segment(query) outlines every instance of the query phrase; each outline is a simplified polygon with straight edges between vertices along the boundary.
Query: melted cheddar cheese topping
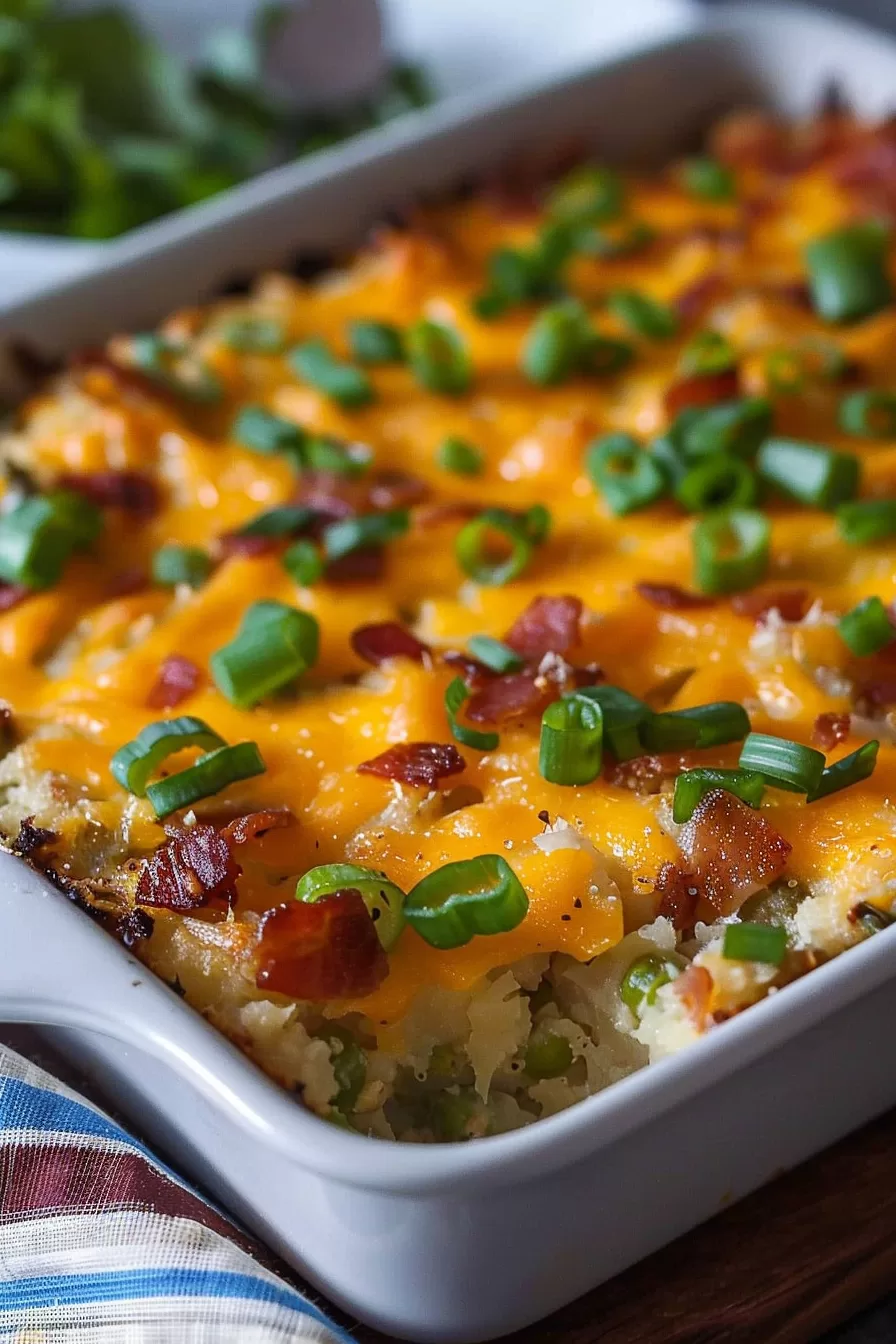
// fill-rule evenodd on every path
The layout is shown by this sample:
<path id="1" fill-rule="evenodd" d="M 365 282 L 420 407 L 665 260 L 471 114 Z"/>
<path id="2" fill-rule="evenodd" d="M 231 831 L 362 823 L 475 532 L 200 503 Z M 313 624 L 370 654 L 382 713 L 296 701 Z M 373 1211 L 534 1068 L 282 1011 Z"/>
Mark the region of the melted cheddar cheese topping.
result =
<path id="1" fill-rule="evenodd" d="M 267 772 L 197 806 L 197 816 L 289 807 L 298 824 L 255 841 L 231 918 L 238 924 L 290 898 L 295 880 L 314 865 L 347 861 L 383 870 L 403 891 L 442 864 L 488 852 L 505 856 L 527 891 L 530 913 L 514 930 L 439 952 L 406 927 L 379 990 L 352 1005 L 389 1038 L 420 988 L 468 989 L 493 970 L 532 955 L 562 953 L 586 963 L 656 915 L 659 871 L 682 860 L 669 810 L 670 781 L 683 765 L 737 765 L 738 745 L 663 759 L 659 783 L 643 789 L 636 771 L 612 770 L 582 788 L 549 784 L 539 775 L 539 716 L 504 722 L 496 750 L 460 749 L 467 767 L 435 794 L 357 771 L 393 743 L 452 741 L 443 694 L 455 671 L 437 656 L 484 633 L 501 639 L 535 597 L 574 594 L 585 606 L 574 663 L 598 665 L 606 681 L 667 710 L 733 700 L 747 707 L 753 730 L 810 744 L 820 714 L 852 714 L 849 735 L 828 754 L 829 764 L 875 735 L 883 744 L 873 776 L 820 802 L 768 789 L 761 812 L 792 847 L 786 877 L 801 890 L 842 882 L 844 911 L 864 884 L 878 898 L 896 878 L 892 801 L 896 775 L 892 726 L 878 703 L 874 725 L 861 696 L 894 666 L 887 652 L 859 660 L 837 635 L 836 618 L 868 596 L 896 600 L 894 545 L 850 546 L 832 514 L 767 497 L 771 560 L 760 590 L 803 589 L 809 616 L 797 622 L 741 615 L 726 596 L 701 607 L 664 609 L 638 595 L 636 583 L 693 588 L 693 517 L 668 498 L 623 518 L 613 515 L 583 470 L 588 443 L 609 431 L 627 431 L 645 445 L 669 427 L 666 392 L 681 379 L 682 353 L 699 331 L 721 332 L 736 353 L 740 393 L 771 398 L 775 433 L 850 452 L 861 461 L 860 497 L 896 498 L 896 441 L 854 437 L 837 427 L 843 384 L 811 378 L 796 392 L 769 385 L 769 357 L 819 335 L 839 348 L 862 385 L 888 387 L 896 329 L 896 307 L 838 329 L 823 322 L 804 299 L 804 245 L 856 217 L 856 193 L 830 170 L 839 141 L 782 174 L 758 158 L 733 156 L 736 188 L 731 200 L 711 201 L 687 191 L 677 171 L 625 180 L 626 214 L 649 227 L 652 241 L 624 256 L 575 256 L 564 279 L 602 333 L 631 342 L 636 356 L 618 375 L 574 375 L 554 386 L 537 386 L 521 371 L 521 351 L 539 306 L 526 303 L 485 321 L 471 307 L 495 251 L 533 246 L 544 212 L 481 196 L 420 213 L 408 229 L 384 233 L 348 267 L 308 284 L 283 275 L 264 277 L 249 295 L 178 313 L 162 326 L 221 381 L 221 402 L 206 408 L 127 382 L 113 365 L 129 363 L 129 338 L 115 338 L 104 358 L 83 361 L 23 406 L 5 456 L 42 488 L 97 473 L 137 472 L 156 483 L 161 505 L 146 517 L 107 507 L 103 534 L 90 552 L 72 557 L 61 581 L 0 613 L 1 688 L 19 734 L 17 770 L 45 784 L 26 811 L 58 834 L 62 875 L 115 885 L 128 860 L 149 856 L 166 838 L 148 803 L 129 797 L 108 771 L 112 753 L 162 714 L 146 705 L 165 658 L 186 655 L 202 673 L 198 688 L 171 713 L 201 717 L 228 742 L 257 741 Z M 274 552 L 224 557 L 199 589 L 163 589 L 145 580 L 158 547 L 175 542 L 216 551 L 220 538 L 297 495 L 296 471 L 284 457 L 249 451 L 230 434 L 237 411 L 250 404 L 337 439 L 370 446 L 372 473 L 408 472 L 426 488 L 406 534 L 387 544 L 382 578 L 298 587 Z M 406 364 L 367 368 L 376 395 L 367 406 L 347 410 L 296 374 L 284 353 L 242 353 L 229 348 L 224 329 L 235 317 L 279 322 L 289 347 L 318 336 L 348 360 L 347 323 L 361 317 L 406 328 L 424 316 L 456 330 L 468 352 L 473 382 L 464 396 L 437 395 L 419 384 Z M 321 629 L 320 657 L 298 687 L 247 710 L 229 704 L 208 675 L 210 655 L 234 637 L 246 608 L 269 597 L 313 613 Z M 464 518 L 453 506 L 548 507 L 551 531 L 521 576 L 501 587 L 478 586 L 460 570 L 453 545 Z M 396 659 L 373 670 L 351 650 L 352 631 L 379 621 L 401 621 L 436 652 L 431 663 Z M 679 312 L 678 334 L 665 341 L 634 336 L 606 304 L 615 289 L 633 289 Z M 464 438 L 482 453 L 482 474 L 462 477 L 439 466 L 438 447 L 448 435 Z M 545 810 L 588 842 L 574 847 L 539 847 Z"/>

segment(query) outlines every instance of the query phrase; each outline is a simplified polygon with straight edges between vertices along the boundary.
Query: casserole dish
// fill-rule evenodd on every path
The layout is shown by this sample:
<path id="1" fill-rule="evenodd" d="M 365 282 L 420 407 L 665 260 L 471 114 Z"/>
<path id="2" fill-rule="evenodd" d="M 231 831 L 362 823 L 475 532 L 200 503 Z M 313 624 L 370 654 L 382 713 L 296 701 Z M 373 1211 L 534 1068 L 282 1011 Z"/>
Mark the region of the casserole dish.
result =
<path id="1" fill-rule="evenodd" d="M 307 1136 L 292 1192 L 272 1162 L 269 1181 L 279 1194 L 302 1203 L 301 1225 L 289 1230 L 272 1194 L 264 1209 L 254 1208 L 248 1191 L 265 1175 L 261 1154 L 242 1152 L 239 1173 L 228 1178 L 219 1172 L 212 1182 L 280 1247 L 287 1247 L 305 1270 L 343 1302 L 358 1306 L 376 1322 L 425 1338 L 485 1337 L 522 1323 L 566 1299 L 709 1211 L 712 1205 L 694 1201 L 707 1176 L 705 1195 L 739 1193 L 766 1175 L 773 1164 L 788 1161 L 840 1131 L 828 1127 L 864 1118 L 854 1107 L 884 1104 L 889 1097 L 869 1078 L 848 1088 L 848 1102 L 825 1104 L 823 1117 L 813 1108 L 814 1123 L 796 1135 L 776 1129 L 760 1150 L 738 1154 L 738 1170 L 719 1185 L 722 1172 L 701 1146 L 720 1122 L 729 1138 L 750 1128 L 733 1114 L 750 1087 L 781 1088 L 787 1068 L 804 1080 L 799 1100 L 788 1100 L 788 1121 L 794 1121 L 804 1097 L 827 1077 L 821 1060 L 812 1056 L 810 1033 L 801 1041 L 795 1059 L 778 1057 L 778 1074 L 767 1072 L 774 1055 L 763 1058 L 747 1080 L 739 1074 L 715 1085 L 705 1101 L 703 1130 L 694 1111 L 667 1113 L 660 1127 L 640 1114 L 623 1147 L 602 1155 L 591 1147 L 610 1138 L 614 1122 L 627 1123 L 616 1097 L 625 1096 L 630 1107 L 648 1104 L 656 1114 L 680 1099 L 673 1080 L 678 1079 L 686 1092 L 693 1078 L 705 1079 L 714 1069 L 720 1077 L 741 1046 L 745 1055 L 787 1040 L 821 1008 L 829 1012 L 858 991 L 870 992 L 886 972 L 887 937 L 858 950 L 849 958 L 851 975 L 840 966 L 824 969 L 822 998 L 802 984 L 753 1013 L 766 1026 L 764 1035 L 738 1021 L 718 1037 L 727 1047 L 702 1052 L 703 1073 L 693 1054 L 685 1071 L 664 1066 L 665 1092 L 636 1078 L 580 1109 L 591 1117 L 586 1127 L 548 1121 L 535 1128 L 540 1133 L 553 1126 L 557 1146 L 549 1150 L 518 1135 L 481 1146 L 496 1155 L 487 1161 L 477 1153 L 452 1166 L 445 1153 L 380 1157 L 379 1152 L 361 1158 L 356 1139 L 348 1138 L 358 1157 L 338 1153 L 329 1134 L 312 1142 L 307 1120 L 287 1120 L 279 1098 L 267 1111 L 268 1122 L 276 1113 L 279 1149 L 290 1135 L 298 1145 Z M 624 101 L 649 91 L 651 79 L 662 85 L 665 105 L 671 103 L 673 72 L 682 79 L 711 59 L 712 81 L 687 80 L 681 115 L 698 119 L 724 101 L 756 93 L 745 81 L 744 56 L 762 49 L 754 21 L 733 15 L 722 30 L 615 68 L 593 83 L 584 78 L 502 110 L 475 125 L 477 144 L 494 154 L 506 148 L 511 130 L 530 118 L 556 139 L 561 129 L 561 106 L 572 128 L 572 104 L 581 98 L 600 110 L 602 100 L 618 114 L 623 139 L 637 127 L 636 109 Z M 196 1048 L 205 1028 L 191 1020 L 170 1044 L 182 1069 L 193 1069 L 204 1095 L 224 1089 L 235 1099 L 232 1069 L 241 1067 L 216 1045 Z M 153 285 L 153 309 L 166 306 L 164 291 L 190 256 L 208 265 L 208 240 L 196 232 L 174 249 L 135 259 L 129 275 L 141 268 Z M 144 985 L 142 975 L 128 971 L 119 956 L 114 974 L 131 976 L 142 1003 L 167 1004 L 140 1012 L 141 1035 L 156 1050 L 170 1048 L 155 1013 L 181 1012 L 158 985 Z M 639 1164 L 657 1180 L 662 1210 L 645 1241 L 625 1209 Z M 86 974 L 93 957 L 104 958 L 96 930 L 75 935 L 73 923 L 63 937 L 85 942 L 85 952 L 76 959 L 89 985 L 102 985 L 115 1014 L 118 1034 L 135 1026 L 99 974 Z M 208 1132 L 199 1134 L 200 1101 L 189 1109 L 197 1129 L 187 1138 L 177 1117 L 159 1121 L 158 1132 L 164 1137 L 166 1126 L 181 1130 L 179 1147 L 201 1147 L 192 1165 L 202 1172 L 215 1160 L 210 1134 L 224 1122 L 211 1111 Z M 55 337 L 67 321 L 65 302 L 47 300 L 11 317 L 9 330 L 35 339 L 42 324 L 52 322 Z M 129 277 L 127 261 L 98 283 L 99 289 L 111 278 L 119 309 L 104 325 L 135 324 L 151 312 L 121 305 L 122 287 Z M 408 172 L 419 157 L 419 145 L 361 167 L 375 167 L 382 182 L 399 164 Z M 701 1175 L 681 1174 L 680 1149 L 667 1147 L 677 1119 Z M 40 1002 L 35 983 L 29 1012 L 37 1021 L 64 1017 L 70 1006 Z M 40 974 L 52 967 L 48 985 L 63 983 L 50 936 L 41 939 Z M 149 1068 L 143 1065 L 119 1088 L 143 1107 Z M 29 901 L 26 924 L 33 934 L 41 911 L 55 910 L 51 894 Z M 253 1088 L 247 1082 L 238 1111 L 245 1121 L 258 1122 Z M 484 1266 L 480 1233 L 493 1245 L 503 1244 L 502 1255 Z M 310 241 L 314 241 L 315 193 L 311 189 L 304 199 Z M 77 326 L 78 285 L 68 289 L 69 321 Z M 410 1303 L 410 1285 L 428 1271 L 425 1294 Z M 319 1173 L 334 1164 L 342 1178 L 323 1187 Z M 275 226 L 285 199 L 269 203 L 265 216 Z M 775 40 L 779 50 L 792 19 L 781 19 Z M 318 189 L 325 208 L 334 188 L 332 180 Z M 513 1173 L 521 1165 L 530 1173 L 522 1186 L 514 1183 Z M 338 1266 L 327 1259 L 341 1238 L 343 1242 Z M 449 158 L 446 129 L 434 131 Z M 83 322 L 70 341 L 101 334 L 85 332 Z M 633 145 L 612 146 L 613 151 L 632 156 Z M 223 279 L 223 270 L 205 274 L 207 282 Z M 483 166 L 483 158 L 465 160 L 467 169 Z M 544 1247 L 543 1228 L 552 1228 L 550 1247 Z M 867 98 L 858 100 L 861 111 L 874 112 Z M 855 38 L 854 61 L 861 58 L 861 38 Z M 653 148 L 662 153 L 671 147 L 654 139 Z M 352 1188 L 356 1182 L 369 1190 L 364 1198 Z M 437 1211 L 439 1216 L 428 1229 L 423 1220 Z M 10 973 L 10 1003 L 18 997 Z M 357 178 L 363 195 L 365 176 L 359 167 Z M 827 1038 L 835 1039 L 835 1026 L 827 1023 Z M 162 1083 L 157 1075 L 150 1088 L 157 1093 Z M 647 1141 L 658 1144 L 648 1160 Z M 855 1065 L 854 1047 L 844 1072 Z M 75 917 L 69 909 L 59 921 Z M 422 146 L 432 157 L 433 143 Z M 411 1245 L 420 1257 L 412 1263 Z M 251 1168 L 252 1181 L 241 1183 Z M 616 1183 L 622 1172 L 628 1185 Z M 466 1315 L 459 1320 L 459 1300 Z"/>

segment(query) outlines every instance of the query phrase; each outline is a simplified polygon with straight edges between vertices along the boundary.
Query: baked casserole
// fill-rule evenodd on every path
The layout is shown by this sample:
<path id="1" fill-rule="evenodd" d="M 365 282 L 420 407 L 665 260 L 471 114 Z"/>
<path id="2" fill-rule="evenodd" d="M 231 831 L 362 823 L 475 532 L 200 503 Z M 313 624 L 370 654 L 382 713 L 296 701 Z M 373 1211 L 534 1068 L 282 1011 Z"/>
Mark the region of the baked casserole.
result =
<path id="1" fill-rule="evenodd" d="M 4 759 L 0 763 L 0 824 L 7 845 L 96 915 L 195 1008 L 322 1117 L 374 1137 L 443 1141 L 504 1132 L 555 1112 L 684 1045 L 888 924 L 896 887 L 891 790 L 896 778 L 896 396 L 892 375 L 896 132 L 831 111 L 794 128 L 750 112 L 719 124 L 704 154 L 642 178 L 586 163 L 547 186 L 500 182 L 380 232 L 353 262 L 308 281 L 284 275 L 80 355 L 17 412 L 5 438 L 0 587 Z"/>

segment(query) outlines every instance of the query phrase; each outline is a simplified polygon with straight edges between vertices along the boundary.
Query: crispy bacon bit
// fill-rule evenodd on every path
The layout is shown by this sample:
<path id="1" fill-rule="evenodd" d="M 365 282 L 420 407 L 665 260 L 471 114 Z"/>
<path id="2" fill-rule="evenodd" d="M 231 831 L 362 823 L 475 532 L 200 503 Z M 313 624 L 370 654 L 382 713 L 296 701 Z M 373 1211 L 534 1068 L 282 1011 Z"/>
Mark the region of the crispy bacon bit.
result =
<path id="1" fill-rule="evenodd" d="M 827 712 L 818 715 L 813 724 L 812 737 L 814 743 L 826 752 L 847 739 L 850 731 L 850 717 L 848 713 Z"/>
<path id="2" fill-rule="evenodd" d="M 579 640 L 579 627 L 583 610 L 582 600 L 573 596 L 539 596 L 533 600 L 517 619 L 505 637 L 505 642 L 525 659 L 538 660 L 548 653 L 565 654 Z"/>
<path id="3" fill-rule="evenodd" d="M 777 283 L 768 288 L 769 293 L 806 311 L 813 312 L 813 303 L 809 285 L 802 281 Z"/>
<path id="4" fill-rule="evenodd" d="M 635 590 L 645 601 L 662 610 L 679 610 L 694 609 L 714 605 L 717 599 L 713 597 L 688 591 L 677 585 L 644 581 L 634 584 Z"/>
<path id="5" fill-rule="evenodd" d="M 159 488 L 152 478 L 136 470 L 114 471 L 109 470 L 82 474 L 64 473 L 60 476 L 58 483 L 60 487 L 80 493 L 100 507 L 116 507 L 141 518 L 150 517 L 158 511 L 161 505 Z"/>
<path id="6" fill-rule="evenodd" d="M 496 724 L 514 718 L 542 712 L 559 693 L 560 688 L 535 674 L 522 672 L 497 677 L 475 692 L 465 706 L 466 717 L 473 723 Z"/>
<path id="7" fill-rule="evenodd" d="M 422 664 L 430 653 L 429 648 L 398 622 L 383 622 L 361 626 L 353 631 L 350 637 L 350 644 L 355 653 L 365 661 L 375 666 L 393 658 L 405 658 Z"/>
<path id="8" fill-rule="evenodd" d="M 627 789 L 639 795 L 655 795 L 659 793 L 665 780 L 676 776 L 678 772 L 677 764 L 666 764 L 661 757 L 654 755 L 642 755 L 623 762 L 615 762 L 610 765 L 607 775 L 608 782 L 618 787 Z"/>
<path id="9" fill-rule="evenodd" d="M 221 834 L 227 844 L 231 846 L 240 846 L 262 837 L 272 830 L 288 828 L 295 823 L 296 819 L 289 807 L 274 809 L 265 809 L 235 818 L 222 827 Z"/>
<path id="10" fill-rule="evenodd" d="M 451 650 L 443 653 L 443 662 L 455 670 L 458 674 L 462 676 L 469 689 L 479 689 L 495 678 L 495 673 L 484 664 L 470 655 L 461 651 Z"/>
<path id="11" fill-rule="evenodd" d="M 681 1001 L 697 1031 L 702 1032 L 705 1028 L 713 987 L 712 977 L 706 967 L 691 965 L 672 982 L 674 992 Z"/>
<path id="12" fill-rule="evenodd" d="M 385 548 L 371 546 L 356 549 L 329 564 L 326 571 L 326 578 L 333 583 L 356 583 L 377 581 L 384 577 L 386 565 Z"/>
<path id="13" fill-rule="evenodd" d="M 120 571 L 112 575 L 104 585 L 103 594 L 106 599 L 115 600 L 133 595 L 146 589 L 149 585 L 149 580 L 146 570 L 141 567 L 134 566 Z"/>
<path id="14" fill-rule="evenodd" d="M 719 294 L 723 278 L 718 272 L 710 272 L 695 281 L 678 294 L 674 300 L 674 307 L 679 317 L 686 323 L 700 318 L 709 302 Z"/>
<path id="15" fill-rule="evenodd" d="M 804 589 L 776 589 L 772 590 L 755 590 L 737 594 L 731 600 L 732 609 L 739 615 L 752 619 L 758 624 L 766 624 L 772 611 L 777 611 L 783 620 L 790 622 L 798 622 L 804 618 L 810 604 L 809 592 Z"/>
<path id="16" fill-rule="evenodd" d="M 412 507 L 424 501 L 429 493 L 429 487 L 426 482 L 408 473 L 395 470 L 382 470 L 369 479 L 369 505 L 375 511 L 386 511 Z"/>
<path id="17" fill-rule="evenodd" d="M 664 405 L 669 416 L 674 418 L 682 410 L 688 407 L 705 407 L 736 398 L 739 393 L 739 378 L 736 368 L 719 372 L 695 374 L 676 381 L 664 393 Z"/>
<path id="18" fill-rule="evenodd" d="M 890 677 L 883 677 L 863 684 L 856 702 L 858 706 L 868 706 L 873 712 L 896 704 L 896 678 Z"/>
<path id="19" fill-rule="evenodd" d="M 454 745 L 428 742 L 412 742 L 393 746 L 376 757 L 357 766 L 358 772 L 431 789 L 437 788 L 442 779 L 463 772 L 467 764 Z"/>
<path id="20" fill-rule="evenodd" d="M 656 914 L 669 919 L 679 932 L 693 927 L 700 894 L 700 886 L 695 874 L 684 871 L 679 865 L 666 861 L 658 873 L 654 889 L 656 895 L 659 899 Z"/>
<path id="21" fill-rule="evenodd" d="M 23 585 L 16 584 L 0 581 L 0 612 L 9 611 L 31 595 L 32 590 Z"/>
<path id="22" fill-rule="evenodd" d="M 229 897 L 242 870 L 232 857 L 227 842 L 213 825 L 197 824 L 169 838 L 143 865 L 136 890 L 137 904 L 183 912 L 207 905 L 214 899 Z"/>
<path id="23" fill-rule="evenodd" d="M 147 939 L 152 935 L 154 928 L 154 921 L 147 911 L 137 908 L 133 908 L 117 922 L 116 931 L 125 947 L 133 947 L 137 942 Z"/>
<path id="24" fill-rule="evenodd" d="M 749 166 L 767 169 L 779 167 L 786 155 L 787 145 L 787 131 L 785 126 L 766 112 L 758 110 L 741 110 L 732 113 L 721 120 L 711 132 L 710 149 L 713 155 L 734 166 Z"/>
<path id="25" fill-rule="evenodd" d="M 147 695 L 146 706 L 153 709 L 171 709 L 183 702 L 196 691 L 202 680 L 203 675 L 199 667 L 190 659 L 182 655 L 173 654 L 166 657 L 160 667 L 157 679 Z"/>
<path id="26" fill-rule="evenodd" d="M 21 820 L 18 833 L 12 843 L 12 851 L 23 858 L 28 858 L 38 850 L 45 847 L 58 839 L 58 835 L 52 830 L 34 825 L 34 816 L 32 815 Z"/>
<path id="27" fill-rule="evenodd" d="M 748 897 L 766 886 L 784 871 L 792 848 L 759 812 L 754 810 L 727 792 L 715 790 L 705 796 L 680 834 L 680 849 L 699 879 L 705 897 L 721 916 L 734 913 Z"/>
<path id="28" fill-rule="evenodd" d="M 282 538 L 268 535 L 248 534 L 235 531 L 222 534 L 215 540 L 215 553 L 221 560 L 237 556 L 252 558 L 275 552 L 282 547 Z"/>
<path id="29" fill-rule="evenodd" d="M 571 678 L 574 688 L 581 688 L 598 685 L 605 680 L 605 673 L 599 664 L 593 662 L 588 664 L 571 668 Z"/>
<path id="30" fill-rule="evenodd" d="M 872 130 L 867 139 L 860 140 L 844 149 L 831 163 L 830 170 L 835 181 L 841 186 L 854 193 L 865 203 L 875 205 L 885 213 L 892 214 L 896 205 L 896 141 L 893 134 L 894 128 L 885 124 Z"/>
<path id="31" fill-rule="evenodd" d="M 309 470 L 302 473 L 291 503 L 306 505 L 321 515 L 325 521 L 334 521 L 362 513 L 366 503 L 366 488 L 361 481 L 327 471 Z"/>
<path id="32" fill-rule="evenodd" d="M 363 997 L 373 992 L 386 978 L 389 968 L 388 958 L 378 938 L 375 926 L 357 888 L 347 888 L 315 902 L 296 901 L 273 908 L 263 917 L 257 957 L 256 985 L 260 989 L 284 994 L 294 998 L 314 1001 Z"/>

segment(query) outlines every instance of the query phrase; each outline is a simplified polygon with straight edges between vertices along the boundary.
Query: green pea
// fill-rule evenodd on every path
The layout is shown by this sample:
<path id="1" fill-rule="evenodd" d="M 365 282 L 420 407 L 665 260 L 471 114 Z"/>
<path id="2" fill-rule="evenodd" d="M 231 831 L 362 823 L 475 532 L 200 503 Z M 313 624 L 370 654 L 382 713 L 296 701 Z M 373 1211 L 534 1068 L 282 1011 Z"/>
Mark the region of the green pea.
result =
<path id="1" fill-rule="evenodd" d="M 636 1016 L 640 1016 L 644 1006 L 655 1002 L 657 992 L 662 985 L 669 983 L 679 975 L 679 967 L 673 962 L 657 955 L 648 954 L 635 960 L 624 975 L 620 987 L 620 994 L 623 1001 Z"/>
<path id="2" fill-rule="evenodd" d="M 548 1079 L 560 1076 L 569 1068 L 573 1060 L 573 1050 L 568 1039 L 551 1031 L 547 1025 L 539 1025 L 532 1031 L 525 1055 L 525 1067 L 527 1074 L 536 1079 Z"/>

